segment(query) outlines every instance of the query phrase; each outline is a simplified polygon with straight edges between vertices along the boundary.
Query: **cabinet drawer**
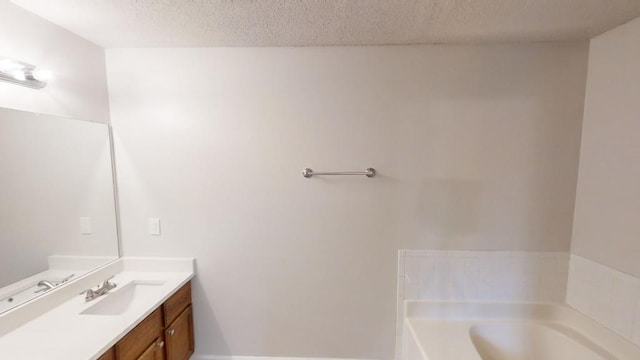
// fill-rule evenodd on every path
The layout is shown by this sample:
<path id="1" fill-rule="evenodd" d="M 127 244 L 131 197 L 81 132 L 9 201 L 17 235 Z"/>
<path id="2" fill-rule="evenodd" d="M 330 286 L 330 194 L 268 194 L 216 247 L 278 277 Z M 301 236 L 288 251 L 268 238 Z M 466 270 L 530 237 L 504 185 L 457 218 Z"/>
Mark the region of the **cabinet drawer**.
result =
<path id="1" fill-rule="evenodd" d="M 162 337 L 162 331 L 163 325 L 162 316 L 162 312 L 159 307 L 121 340 L 116 345 L 116 358 L 119 360 L 134 360 L 138 358 L 158 338 Z"/>
<path id="2" fill-rule="evenodd" d="M 167 325 L 172 323 L 191 303 L 191 282 L 188 282 L 164 303 L 164 324 Z"/>

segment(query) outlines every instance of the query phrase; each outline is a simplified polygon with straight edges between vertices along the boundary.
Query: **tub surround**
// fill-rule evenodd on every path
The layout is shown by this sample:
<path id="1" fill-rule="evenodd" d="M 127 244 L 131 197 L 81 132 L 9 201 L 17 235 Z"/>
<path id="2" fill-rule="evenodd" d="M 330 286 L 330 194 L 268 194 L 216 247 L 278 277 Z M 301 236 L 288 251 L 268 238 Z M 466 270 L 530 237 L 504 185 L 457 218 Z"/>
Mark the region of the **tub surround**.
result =
<path id="1" fill-rule="evenodd" d="M 640 346 L 640 278 L 635 277 L 585 258 L 575 255 L 571 255 L 566 302 L 570 306 L 600 323 L 626 339 Z"/>
<path id="2" fill-rule="evenodd" d="M 569 258 L 569 254 L 565 252 L 480 251 L 440 251 L 418 250 L 400 250 L 399 255 L 399 265 L 398 282 L 400 286 L 399 297 L 404 300 L 493 301 L 527 301 L 560 302 L 564 301 Z"/>
<path id="3" fill-rule="evenodd" d="M 480 353 L 490 351 L 496 358 L 522 359 L 527 358 L 523 351 L 545 351 L 540 347 L 549 346 L 547 354 L 550 358 L 565 358 L 562 354 L 583 354 L 582 359 L 640 359 L 640 349 L 586 316 L 566 306 L 557 304 L 505 303 L 446 303 L 417 301 L 406 303 L 407 317 L 404 322 L 407 336 L 404 341 L 404 360 L 482 360 Z M 506 330 L 510 336 L 502 336 L 492 339 L 491 334 Z M 510 356 L 500 358 L 501 352 Z M 556 350 L 560 356 L 552 356 Z"/>
<path id="4" fill-rule="evenodd" d="M 564 302 L 569 261 L 569 254 L 565 252 L 474 251 L 399 250 L 398 257 L 397 327 L 396 332 L 396 358 L 400 360 L 402 353 L 404 306 L 405 301 L 417 300 L 440 301 L 526 302 Z"/>
<path id="5" fill-rule="evenodd" d="M 397 359 L 416 359 L 429 353 L 429 359 L 481 359 L 469 334 L 478 319 L 494 322 L 499 318 L 508 322 L 528 322 L 526 326 L 506 328 L 482 328 L 490 332 L 503 330 L 507 333 L 531 333 L 528 338 L 558 340 L 558 334 L 566 334 L 575 341 L 565 349 L 570 352 L 581 351 L 595 344 L 621 359 L 640 359 L 640 279 L 582 257 L 565 253 L 541 253 L 485 251 L 442 251 L 400 250 L 399 254 L 398 291 Z M 587 340 L 574 336 L 573 331 L 586 336 Z M 564 348 L 562 344 L 556 344 L 554 348 Z"/>
<path id="6" fill-rule="evenodd" d="M 194 259 L 164 259 L 122 258 L 63 287 L 52 290 L 48 296 L 39 298 L 2 315 L 0 329 L 0 354 L 2 358 L 19 359 L 52 359 L 79 360 L 96 359 L 108 350 L 194 276 Z M 96 305 L 112 296 L 114 300 L 118 291 L 129 291 L 135 282 L 146 286 L 129 305 L 115 310 L 109 309 L 105 310 Z M 111 276 L 115 277 L 111 280 L 119 286 L 103 297 L 86 303 L 84 297 L 78 293 L 101 282 Z"/>

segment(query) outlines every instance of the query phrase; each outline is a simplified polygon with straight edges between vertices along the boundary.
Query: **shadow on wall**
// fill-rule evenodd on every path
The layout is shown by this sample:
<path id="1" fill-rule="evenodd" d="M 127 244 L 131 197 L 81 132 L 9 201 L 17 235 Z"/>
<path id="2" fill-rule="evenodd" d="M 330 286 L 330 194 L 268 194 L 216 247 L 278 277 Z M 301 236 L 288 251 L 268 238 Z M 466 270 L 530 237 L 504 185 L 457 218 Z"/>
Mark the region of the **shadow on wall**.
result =
<path id="1" fill-rule="evenodd" d="M 459 239 L 478 232 L 480 224 L 480 206 L 484 190 L 483 183 L 476 181 L 453 179 L 427 179 L 421 182 L 416 212 L 419 223 L 424 225 L 423 230 L 439 242 L 443 245 L 455 239 Z"/>

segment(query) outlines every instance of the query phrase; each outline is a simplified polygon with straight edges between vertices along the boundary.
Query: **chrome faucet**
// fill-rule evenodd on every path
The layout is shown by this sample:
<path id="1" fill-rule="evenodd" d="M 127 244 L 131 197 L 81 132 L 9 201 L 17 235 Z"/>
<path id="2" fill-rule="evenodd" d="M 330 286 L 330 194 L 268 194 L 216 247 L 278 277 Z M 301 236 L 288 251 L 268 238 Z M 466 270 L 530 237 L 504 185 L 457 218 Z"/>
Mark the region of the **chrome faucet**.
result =
<path id="1" fill-rule="evenodd" d="M 50 281 L 46 280 L 42 280 L 37 283 L 38 288 L 39 287 L 43 287 L 42 288 L 34 292 L 36 293 L 41 292 L 45 292 L 52 289 L 56 287 L 57 285 Z"/>
<path id="2" fill-rule="evenodd" d="M 80 294 L 86 294 L 85 301 L 88 302 L 93 300 L 103 295 L 104 295 L 117 286 L 117 284 L 109 281 L 114 277 L 112 276 L 102 282 L 102 286 L 98 285 L 98 289 L 94 290 L 90 288 L 85 290 Z"/>
<path id="3" fill-rule="evenodd" d="M 76 275 L 72 274 L 68 276 L 59 281 L 56 281 L 42 280 L 37 283 L 37 286 L 41 288 L 33 293 L 45 292 L 55 288 L 67 282 L 73 277 Z"/>

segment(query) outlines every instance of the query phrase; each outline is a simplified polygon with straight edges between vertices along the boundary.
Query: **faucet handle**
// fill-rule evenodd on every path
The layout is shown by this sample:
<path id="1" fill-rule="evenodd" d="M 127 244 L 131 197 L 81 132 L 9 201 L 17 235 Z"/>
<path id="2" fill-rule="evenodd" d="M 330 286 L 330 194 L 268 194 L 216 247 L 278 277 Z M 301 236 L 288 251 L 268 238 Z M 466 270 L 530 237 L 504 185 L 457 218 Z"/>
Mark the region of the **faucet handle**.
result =
<path id="1" fill-rule="evenodd" d="M 87 302 L 95 298 L 96 293 L 95 292 L 93 289 L 90 288 L 83 291 L 78 295 L 81 295 L 86 294 L 85 299 Z"/>
<path id="2" fill-rule="evenodd" d="M 111 276 L 105 280 L 104 281 L 102 285 L 102 288 L 112 289 L 116 287 L 117 285 L 116 283 L 110 282 L 114 277 L 114 275 Z"/>
<path id="3" fill-rule="evenodd" d="M 64 278 L 60 281 L 60 284 L 68 282 L 71 278 L 75 276 L 75 273 L 72 274 Z"/>

